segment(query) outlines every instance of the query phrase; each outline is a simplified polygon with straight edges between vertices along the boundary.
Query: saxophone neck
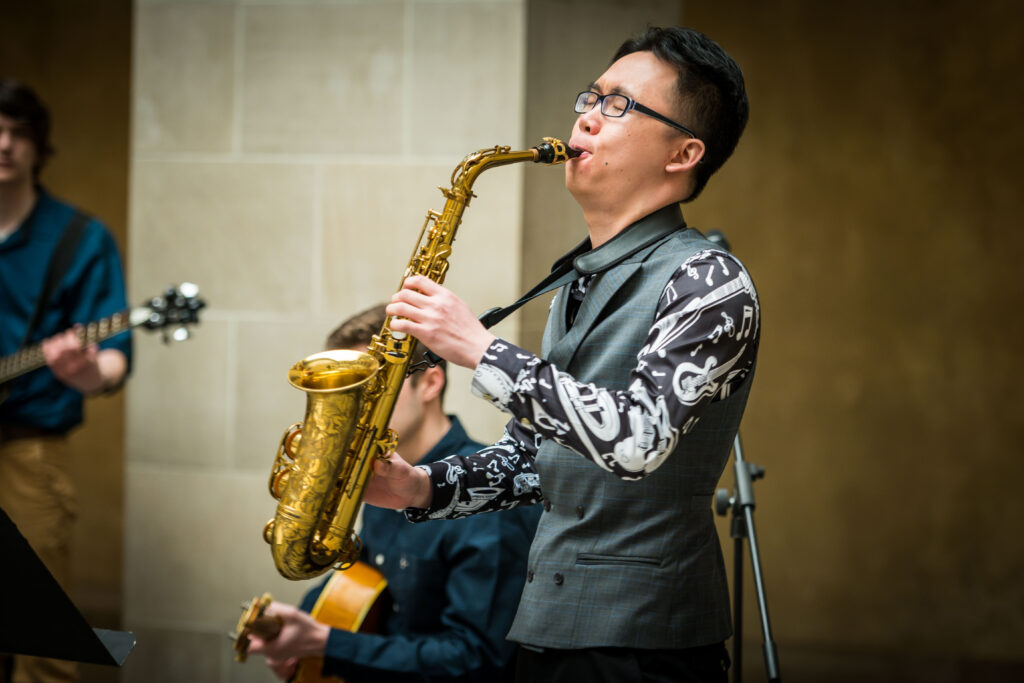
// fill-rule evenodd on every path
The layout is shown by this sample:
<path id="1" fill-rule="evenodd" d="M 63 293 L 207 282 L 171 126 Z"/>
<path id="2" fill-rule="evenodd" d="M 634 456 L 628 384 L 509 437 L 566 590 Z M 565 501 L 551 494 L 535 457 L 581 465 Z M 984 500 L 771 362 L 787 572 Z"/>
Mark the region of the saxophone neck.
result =
<path id="1" fill-rule="evenodd" d="M 478 175 L 488 168 L 529 161 L 551 165 L 561 164 L 580 155 L 581 151 L 570 147 L 558 138 L 546 137 L 537 146 L 521 151 L 513 151 L 507 146 L 501 146 L 480 150 L 467 156 L 455 169 L 452 176 L 452 187 L 470 188 Z"/>

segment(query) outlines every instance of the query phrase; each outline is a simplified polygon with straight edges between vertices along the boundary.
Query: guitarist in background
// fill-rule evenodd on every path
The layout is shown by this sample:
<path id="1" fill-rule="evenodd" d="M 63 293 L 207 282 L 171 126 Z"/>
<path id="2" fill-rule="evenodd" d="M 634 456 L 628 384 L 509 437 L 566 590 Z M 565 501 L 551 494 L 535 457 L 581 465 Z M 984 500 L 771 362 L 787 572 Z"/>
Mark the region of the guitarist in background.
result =
<path id="1" fill-rule="evenodd" d="M 319 624 L 309 614 L 323 585 L 307 594 L 301 609 L 275 602 L 266 611 L 283 619 L 281 634 L 269 642 L 253 636 L 249 652 L 264 654 L 273 673 L 286 680 L 295 674 L 299 658 L 324 657 L 323 676 L 340 676 L 348 683 L 371 681 L 464 682 L 497 683 L 510 679 L 517 646 L 506 639 L 525 579 L 528 551 L 540 513 L 539 506 L 530 506 L 490 515 L 474 516 L 454 523 L 440 522 L 414 525 L 392 510 L 368 506 L 363 508 L 363 559 L 384 574 L 393 604 L 380 615 L 379 633 L 353 633 Z M 444 414 L 442 402 L 447 376 L 443 364 L 412 374 L 403 385 L 389 425 L 398 435 L 398 451 L 409 464 L 432 462 L 452 454 L 474 453 L 481 445 L 469 438 L 456 416 Z M 329 336 L 328 348 L 364 350 L 386 321 L 383 304 L 348 319 Z"/>
<path id="2" fill-rule="evenodd" d="M 125 309 L 126 301 L 121 261 L 115 242 L 103 224 L 50 195 L 39 183 L 39 173 L 53 150 L 49 143 L 50 114 L 33 90 L 14 80 L 0 80 L 0 356 L 10 355 L 23 346 L 42 342 L 47 367 L 21 377 L 0 389 L 0 477 L 0 506 L 12 519 L 57 580 L 67 588 L 70 573 L 71 526 L 75 518 L 75 491 L 66 471 L 66 434 L 82 422 L 83 396 L 113 391 L 122 385 L 131 365 L 131 333 L 122 334 L 96 346 L 82 347 L 73 328 Z M 75 663 L 21 656 L 6 659 L 0 654 L 0 681 L 19 683 L 78 680 Z M 52 285 L 45 301 L 40 301 L 49 281 Z"/>

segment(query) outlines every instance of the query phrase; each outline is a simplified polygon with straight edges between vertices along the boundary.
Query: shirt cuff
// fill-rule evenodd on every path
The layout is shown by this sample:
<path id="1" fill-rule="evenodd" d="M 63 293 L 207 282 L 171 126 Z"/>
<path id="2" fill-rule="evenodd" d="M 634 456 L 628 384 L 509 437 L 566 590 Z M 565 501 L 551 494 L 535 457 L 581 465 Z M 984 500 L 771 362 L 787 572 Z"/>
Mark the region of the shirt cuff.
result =
<path id="1" fill-rule="evenodd" d="M 332 627 L 329 632 L 324 654 L 324 662 L 321 673 L 325 676 L 336 676 L 340 674 L 336 662 L 341 661 L 351 661 L 355 658 L 356 650 L 356 640 L 353 633 L 345 630 Z"/>
<path id="2" fill-rule="evenodd" d="M 499 338 L 490 345 L 474 371 L 470 391 L 475 395 L 488 401 L 504 412 L 512 414 L 511 406 L 513 395 L 522 388 L 518 385 L 524 378 L 529 377 L 528 365 L 540 363 L 540 359 L 533 353 Z"/>
<path id="3" fill-rule="evenodd" d="M 436 482 L 445 482 L 447 466 L 439 461 L 416 466 L 428 473 L 433 491 L 431 505 L 427 508 L 421 508 L 409 507 L 404 510 L 408 522 L 419 522 L 444 518 L 456 504 L 455 487 L 450 484 L 446 486 L 438 486 Z"/>

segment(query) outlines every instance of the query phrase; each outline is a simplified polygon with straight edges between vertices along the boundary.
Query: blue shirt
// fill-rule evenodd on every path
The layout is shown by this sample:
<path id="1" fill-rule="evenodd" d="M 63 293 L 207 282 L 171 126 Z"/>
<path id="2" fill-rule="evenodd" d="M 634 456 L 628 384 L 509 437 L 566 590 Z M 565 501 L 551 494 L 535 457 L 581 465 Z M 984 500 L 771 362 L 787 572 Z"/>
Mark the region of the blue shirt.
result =
<path id="1" fill-rule="evenodd" d="M 33 210 L 13 234 L 0 243 L 0 357 L 12 354 L 20 348 L 43 286 L 48 263 L 74 211 L 73 207 L 53 197 L 41 188 L 37 188 L 38 198 Z M 87 324 L 126 309 L 125 289 L 120 256 L 112 236 L 101 222 L 93 218 L 87 224 L 70 266 L 53 293 L 40 324 L 29 343 L 35 343 L 80 323 Z M 12 380 L 8 398 L 0 404 L 0 422 L 43 428 L 58 433 L 65 433 L 82 421 L 82 394 L 60 382 L 48 368 L 42 368 Z M 132 345 L 129 331 L 100 344 L 100 348 L 115 348 L 124 353 L 130 370 Z"/>
<path id="2" fill-rule="evenodd" d="M 392 610 L 383 616 L 380 635 L 331 629 L 325 653 L 324 675 L 340 676 L 350 683 L 361 681 L 500 682 L 515 655 L 515 645 L 506 640 L 525 580 L 528 552 L 540 513 L 539 505 L 456 520 L 410 524 L 402 512 L 366 505 L 361 536 L 364 546 L 364 559 L 384 573 L 393 602 Z M 470 439 L 457 419 L 451 415 L 451 429 L 421 462 L 434 462 L 449 455 L 475 453 L 482 445 Z M 310 611 L 323 585 L 306 595 L 302 608 Z"/>

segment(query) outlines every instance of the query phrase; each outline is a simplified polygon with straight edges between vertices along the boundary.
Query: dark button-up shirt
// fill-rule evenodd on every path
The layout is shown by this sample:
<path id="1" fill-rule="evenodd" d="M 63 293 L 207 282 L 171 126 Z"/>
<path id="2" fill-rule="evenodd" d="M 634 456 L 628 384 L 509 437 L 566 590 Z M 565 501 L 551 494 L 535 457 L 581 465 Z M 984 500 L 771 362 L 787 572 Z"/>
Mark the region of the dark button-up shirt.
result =
<path id="1" fill-rule="evenodd" d="M 366 505 L 361 536 L 364 546 L 363 559 L 379 569 L 387 580 L 393 606 L 384 616 L 380 634 L 354 633 L 332 628 L 325 653 L 324 675 L 342 676 L 346 681 L 433 681 L 500 681 L 515 654 L 515 645 L 505 638 L 516 611 L 525 576 L 528 551 L 540 512 L 537 506 L 459 520 L 410 524 L 401 512 Z M 429 452 L 422 462 L 435 462 L 448 455 L 473 453 L 482 446 L 470 439 L 457 419 L 451 416 L 452 426 L 443 439 Z M 304 598 L 303 609 L 310 610 L 320 591 L 318 587 Z"/>
<path id="2" fill-rule="evenodd" d="M 20 348 L 43 286 L 48 263 L 75 210 L 40 188 L 35 207 L 18 229 L 0 243 L 0 356 L 10 355 Z M 78 324 L 87 324 L 126 309 L 126 298 L 120 257 L 116 244 L 108 231 L 98 220 L 92 219 L 87 224 L 72 261 L 49 301 L 40 324 L 30 342 L 34 343 Z M 82 421 L 82 394 L 59 381 L 48 368 L 42 368 L 14 380 L 8 387 L 11 393 L 0 405 L 0 421 L 46 429 L 58 433 L 67 431 Z M 115 348 L 124 353 L 131 369 L 131 332 L 126 332 L 99 344 L 100 348 Z"/>

